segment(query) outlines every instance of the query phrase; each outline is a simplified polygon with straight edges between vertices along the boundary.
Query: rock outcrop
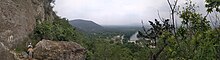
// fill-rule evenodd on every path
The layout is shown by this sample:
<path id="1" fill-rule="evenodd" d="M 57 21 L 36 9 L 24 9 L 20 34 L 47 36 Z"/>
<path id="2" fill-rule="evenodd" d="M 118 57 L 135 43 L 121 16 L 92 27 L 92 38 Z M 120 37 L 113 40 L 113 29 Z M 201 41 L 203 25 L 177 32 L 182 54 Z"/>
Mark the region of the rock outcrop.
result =
<path id="1" fill-rule="evenodd" d="M 85 58 L 85 48 L 82 47 L 78 44 L 73 42 L 59 41 L 41 40 L 43 41 L 38 42 L 35 47 L 34 49 L 34 53 L 33 57 L 38 60 L 84 60 Z"/>
<path id="2" fill-rule="evenodd" d="M 24 39 L 28 38 L 28 35 L 33 31 L 36 24 L 36 21 L 37 19 L 42 20 L 46 20 L 50 18 L 52 18 L 53 14 L 52 7 L 50 7 L 50 0 L 0 0 L 0 42 L 1 42 L 6 46 L 11 49 L 12 49 L 19 45 L 20 43 L 20 42 L 24 41 Z"/>

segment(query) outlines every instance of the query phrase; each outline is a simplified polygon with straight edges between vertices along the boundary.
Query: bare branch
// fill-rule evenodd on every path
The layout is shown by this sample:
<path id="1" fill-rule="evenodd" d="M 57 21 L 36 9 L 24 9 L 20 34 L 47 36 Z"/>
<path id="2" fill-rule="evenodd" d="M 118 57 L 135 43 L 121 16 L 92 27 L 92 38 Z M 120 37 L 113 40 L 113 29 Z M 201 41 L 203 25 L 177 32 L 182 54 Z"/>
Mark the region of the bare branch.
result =
<path id="1" fill-rule="evenodd" d="M 173 9 L 175 9 L 177 4 L 178 0 L 176 0 L 174 5 Z"/>
<path id="2" fill-rule="evenodd" d="M 171 13 L 171 18 L 169 18 L 173 20 L 172 21 L 173 26 L 172 24 L 173 30 L 174 33 L 173 33 L 175 37 L 176 41 L 178 44 L 179 46 L 179 42 L 176 36 L 176 27 L 177 23 L 175 26 L 175 15 L 174 17 L 175 10 L 178 0 L 174 1 L 174 6 L 172 6 L 172 3 L 171 5 L 170 0 L 167 0 L 168 3 L 170 7 Z"/>
<path id="3" fill-rule="evenodd" d="M 168 3 L 171 10 L 173 9 L 171 4 L 169 0 L 167 0 Z"/>
<path id="4" fill-rule="evenodd" d="M 161 17 L 159 11 L 160 10 L 157 10 L 158 14 L 158 16 L 161 22 L 162 21 L 164 24 L 164 21 Z"/>

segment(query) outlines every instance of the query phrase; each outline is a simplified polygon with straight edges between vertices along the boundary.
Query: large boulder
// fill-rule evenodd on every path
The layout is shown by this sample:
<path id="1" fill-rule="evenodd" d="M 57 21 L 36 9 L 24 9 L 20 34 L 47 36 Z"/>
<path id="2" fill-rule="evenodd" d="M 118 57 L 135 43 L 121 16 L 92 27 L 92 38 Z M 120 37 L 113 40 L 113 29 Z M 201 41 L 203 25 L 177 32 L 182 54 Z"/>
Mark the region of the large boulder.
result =
<path id="1" fill-rule="evenodd" d="M 34 49 L 34 53 L 33 57 L 36 59 L 41 60 L 85 60 L 85 48 L 84 48 L 78 44 L 74 42 L 58 41 L 43 40 L 39 42 L 38 42 L 35 47 Z"/>

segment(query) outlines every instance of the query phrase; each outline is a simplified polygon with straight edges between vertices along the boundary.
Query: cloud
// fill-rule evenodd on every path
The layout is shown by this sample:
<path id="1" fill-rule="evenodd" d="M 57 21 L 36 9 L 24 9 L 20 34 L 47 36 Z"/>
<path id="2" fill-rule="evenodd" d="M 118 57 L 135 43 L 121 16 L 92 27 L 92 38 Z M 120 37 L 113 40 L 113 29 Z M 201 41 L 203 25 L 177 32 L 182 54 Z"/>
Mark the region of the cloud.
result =
<path id="1" fill-rule="evenodd" d="M 140 24 L 140 21 L 143 20 L 153 20 L 158 17 L 157 12 L 157 10 L 159 10 L 161 14 L 161 16 L 165 17 L 169 17 L 169 7 L 166 0 L 56 0 L 54 10 L 57 11 L 59 16 L 67 18 L 71 20 L 76 19 L 84 19 L 91 20 L 98 23 L 98 24 L 105 25 L 123 25 L 136 24 Z"/>

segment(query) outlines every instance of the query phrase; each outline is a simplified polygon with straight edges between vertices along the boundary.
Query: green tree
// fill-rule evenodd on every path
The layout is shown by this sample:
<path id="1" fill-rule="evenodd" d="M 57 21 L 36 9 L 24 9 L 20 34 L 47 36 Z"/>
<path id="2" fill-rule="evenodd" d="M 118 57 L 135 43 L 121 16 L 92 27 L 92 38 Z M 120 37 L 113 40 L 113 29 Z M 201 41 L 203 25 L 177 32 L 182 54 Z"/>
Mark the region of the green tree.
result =
<path id="1" fill-rule="evenodd" d="M 184 9 L 178 13 L 180 16 L 182 23 L 180 27 L 178 28 L 176 33 L 174 32 L 173 34 L 172 29 L 172 28 L 176 28 L 171 26 L 173 25 L 168 23 L 169 20 L 162 20 L 162 25 L 159 21 L 155 20 L 155 23 L 151 22 L 152 21 L 149 22 L 152 27 L 148 30 L 147 29 L 146 31 L 144 27 L 144 32 L 139 32 L 141 36 L 148 39 L 155 40 L 157 41 L 155 45 L 157 47 L 153 49 L 148 49 L 151 51 L 149 52 L 148 52 L 150 60 L 162 59 L 181 60 L 187 60 L 191 59 L 196 60 L 210 60 L 208 59 L 214 60 L 219 59 L 219 54 L 218 56 L 219 50 L 219 40 L 220 40 L 219 36 L 220 34 L 218 33 L 219 29 L 215 30 L 216 29 L 211 28 L 209 21 L 206 19 L 208 14 L 207 15 L 203 17 L 202 14 L 197 13 L 196 8 L 197 8 L 195 4 L 194 4 L 190 1 L 189 0 Z"/>
<path id="2" fill-rule="evenodd" d="M 220 12 L 220 7 L 219 9 L 220 4 L 220 0 L 206 0 L 207 4 L 205 6 L 207 7 L 207 11 L 210 12 L 214 11 L 212 10 L 214 9 L 219 12 Z"/>
<path id="3" fill-rule="evenodd" d="M 69 24 L 67 19 L 63 18 L 64 19 L 58 18 L 53 19 L 55 20 L 47 20 L 43 22 L 38 22 L 34 31 L 34 38 L 38 40 L 45 39 L 53 40 L 66 41 L 72 41 L 70 40 L 75 41 L 77 40 L 79 35 L 71 25 Z"/>

